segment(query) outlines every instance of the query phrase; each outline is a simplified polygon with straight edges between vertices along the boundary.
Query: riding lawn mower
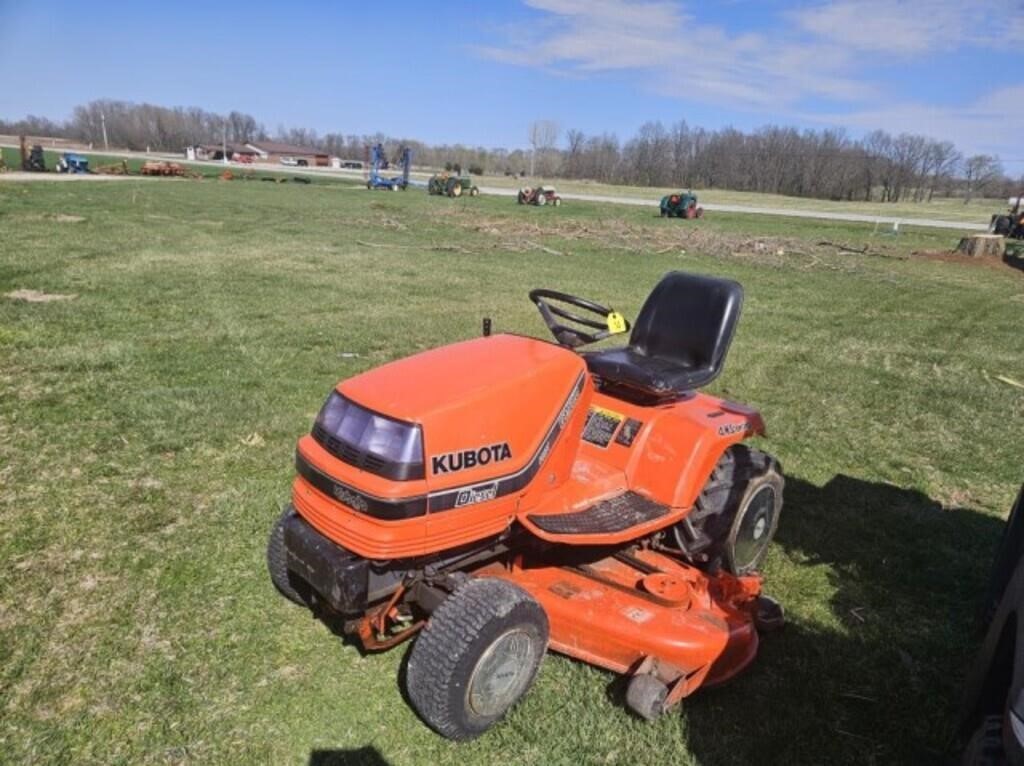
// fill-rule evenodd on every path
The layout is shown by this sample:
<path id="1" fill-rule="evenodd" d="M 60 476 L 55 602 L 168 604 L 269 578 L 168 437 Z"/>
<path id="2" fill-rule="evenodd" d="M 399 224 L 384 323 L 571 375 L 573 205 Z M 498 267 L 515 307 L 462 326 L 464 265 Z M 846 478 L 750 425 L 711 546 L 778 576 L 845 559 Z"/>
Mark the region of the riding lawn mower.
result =
<path id="1" fill-rule="evenodd" d="M 547 648 L 629 677 L 625 700 L 632 712 L 650 720 L 699 688 L 729 681 L 754 661 L 761 633 L 782 626 L 782 607 L 763 593 L 760 571 L 779 520 L 784 484 L 777 460 L 742 442 L 765 431 L 762 417 L 751 407 L 698 392 L 720 374 L 739 318 L 743 289 L 734 281 L 674 271 L 662 279 L 643 305 L 626 346 L 578 353 L 580 348 L 631 329 L 623 315 L 593 301 L 542 288 L 529 293 L 556 342 L 509 334 L 492 334 L 485 318 L 483 336 L 416 354 L 344 380 L 332 390 L 308 434 L 298 441 L 291 503 L 271 530 L 267 553 L 271 580 L 285 597 L 331 619 L 368 651 L 387 649 L 415 636 L 405 673 L 408 698 L 425 723 L 447 738 L 472 739 L 500 719 L 531 686 Z"/>

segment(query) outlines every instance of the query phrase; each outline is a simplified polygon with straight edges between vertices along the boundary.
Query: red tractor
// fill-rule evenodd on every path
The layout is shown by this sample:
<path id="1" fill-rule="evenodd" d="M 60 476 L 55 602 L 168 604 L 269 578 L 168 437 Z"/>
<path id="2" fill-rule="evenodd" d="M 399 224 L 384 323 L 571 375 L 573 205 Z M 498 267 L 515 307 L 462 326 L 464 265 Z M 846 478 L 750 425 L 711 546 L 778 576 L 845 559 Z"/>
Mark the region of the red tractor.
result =
<path id="1" fill-rule="evenodd" d="M 298 440 L 292 502 L 271 531 L 267 554 L 271 579 L 284 597 L 336 616 L 366 650 L 383 650 L 415 636 L 406 672 L 408 699 L 426 723 L 446 738 L 469 739 L 491 727 L 531 687 L 547 648 L 629 677 L 625 702 L 637 715 L 650 720 L 697 689 L 729 681 L 755 660 L 761 633 L 782 625 L 782 607 L 763 594 L 760 572 L 782 511 L 783 476 L 777 460 L 743 441 L 765 429 L 756 409 L 699 392 L 721 373 L 744 298 L 740 284 L 729 280 L 677 272 L 664 276 L 643 305 L 627 345 L 579 354 L 576 349 L 630 329 L 622 314 L 587 299 L 540 288 L 529 293 L 555 342 L 504 333 L 467 340 L 392 362 L 343 381 L 331 391 L 309 434 Z"/>
<path id="2" fill-rule="evenodd" d="M 518 204 L 524 204 L 542 206 L 549 204 L 556 206 L 560 206 L 561 202 L 561 197 L 557 195 L 555 188 L 552 186 L 539 186 L 537 187 L 524 187 L 519 190 L 517 197 Z"/>

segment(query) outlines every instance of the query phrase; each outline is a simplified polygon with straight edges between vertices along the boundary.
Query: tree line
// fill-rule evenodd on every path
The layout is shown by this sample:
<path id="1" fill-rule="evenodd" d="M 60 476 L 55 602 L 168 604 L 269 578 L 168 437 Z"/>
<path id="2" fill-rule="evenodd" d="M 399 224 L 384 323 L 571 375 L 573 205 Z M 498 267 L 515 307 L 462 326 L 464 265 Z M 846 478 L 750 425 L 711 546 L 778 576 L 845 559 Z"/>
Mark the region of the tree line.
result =
<path id="1" fill-rule="evenodd" d="M 454 166 L 517 176 L 526 174 L 648 186 L 728 189 L 830 199 L 927 202 L 937 196 L 962 196 L 966 199 L 987 194 L 1008 196 L 1024 189 L 1024 179 L 1009 180 L 997 157 L 983 154 L 964 156 L 951 142 L 908 133 L 893 135 L 879 129 L 855 140 L 840 129 L 807 130 L 771 125 L 747 132 L 728 127 L 716 130 L 693 127 L 683 120 L 667 127 L 660 122 L 648 122 L 624 143 L 611 133 L 588 135 L 577 129 L 562 134 L 555 122 L 540 120 L 529 126 L 529 150 L 426 144 L 416 140 L 329 132 L 322 135 L 311 129 L 279 127 L 271 132 L 251 115 L 235 111 L 222 115 L 194 107 L 167 107 L 113 100 L 96 100 L 76 107 L 65 123 L 31 115 L 18 121 L 0 120 L 0 133 L 68 138 L 103 147 L 105 135 L 110 146 L 135 150 L 178 151 L 191 144 L 238 144 L 271 139 L 314 148 L 345 159 L 364 159 L 368 147 L 380 141 L 397 158 L 401 146 L 411 146 L 416 165 L 435 167 Z"/>

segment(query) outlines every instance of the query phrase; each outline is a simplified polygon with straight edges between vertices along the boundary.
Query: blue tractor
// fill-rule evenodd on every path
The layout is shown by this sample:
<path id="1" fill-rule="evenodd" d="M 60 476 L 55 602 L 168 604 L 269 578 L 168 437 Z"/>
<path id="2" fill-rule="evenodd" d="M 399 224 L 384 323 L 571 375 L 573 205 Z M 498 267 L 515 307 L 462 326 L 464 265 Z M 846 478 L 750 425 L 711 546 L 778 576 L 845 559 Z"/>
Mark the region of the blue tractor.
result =
<path id="1" fill-rule="evenodd" d="M 57 173 L 82 174 L 86 174 L 90 173 L 88 158 L 81 155 L 69 152 L 64 152 L 56 166 Z"/>

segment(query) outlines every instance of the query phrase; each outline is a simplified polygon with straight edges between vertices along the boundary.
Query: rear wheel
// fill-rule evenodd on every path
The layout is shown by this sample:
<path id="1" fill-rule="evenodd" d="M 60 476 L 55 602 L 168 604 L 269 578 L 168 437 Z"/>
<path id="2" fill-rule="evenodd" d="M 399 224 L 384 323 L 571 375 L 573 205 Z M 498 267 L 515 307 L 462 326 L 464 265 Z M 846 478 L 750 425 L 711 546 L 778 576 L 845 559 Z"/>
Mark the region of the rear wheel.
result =
<path id="1" fill-rule="evenodd" d="M 778 461 L 763 452 L 741 445 L 734 445 L 723 454 L 698 498 L 692 513 L 673 529 L 677 544 L 688 553 L 692 561 L 710 568 L 723 567 L 732 574 L 743 575 L 758 571 L 763 564 L 771 541 L 776 531 L 782 507 L 784 481 Z"/>
<path id="2" fill-rule="evenodd" d="M 538 193 L 535 199 L 535 204 L 539 206 L 544 206 L 547 202 L 546 196 L 542 193 Z"/>
<path id="3" fill-rule="evenodd" d="M 418 714 L 433 729 L 449 739 L 464 740 L 478 736 L 504 716 L 532 685 L 547 647 L 549 622 L 543 609 L 530 595 L 514 584 L 494 578 L 475 578 L 462 583 L 435 611 L 410 651 L 406 677 L 408 696 Z"/>
<path id="4" fill-rule="evenodd" d="M 560 197 L 556 197 L 553 201 L 553 205 L 557 207 L 561 205 L 561 199 Z"/>
<path id="5" fill-rule="evenodd" d="M 294 512 L 290 507 L 278 518 L 272 529 L 268 542 L 266 555 L 268 568 L 272 582 L 279 592 L 289 600 L 297 604 L 305 605 L 305 601 L 292 582 L 290 572 L 287 566 L 287 552 L 285 548 L 284 533 L 284 524 Z"/>
<path id="6" fill-rule="evenodd" d="M 968 742 L 961 759 L 961 766 L 1004 766 L 1008 763 L 1003 743 L 1002 730 L 1002 718 L 998 715 L 991 715 L 982 719 Z"/>

